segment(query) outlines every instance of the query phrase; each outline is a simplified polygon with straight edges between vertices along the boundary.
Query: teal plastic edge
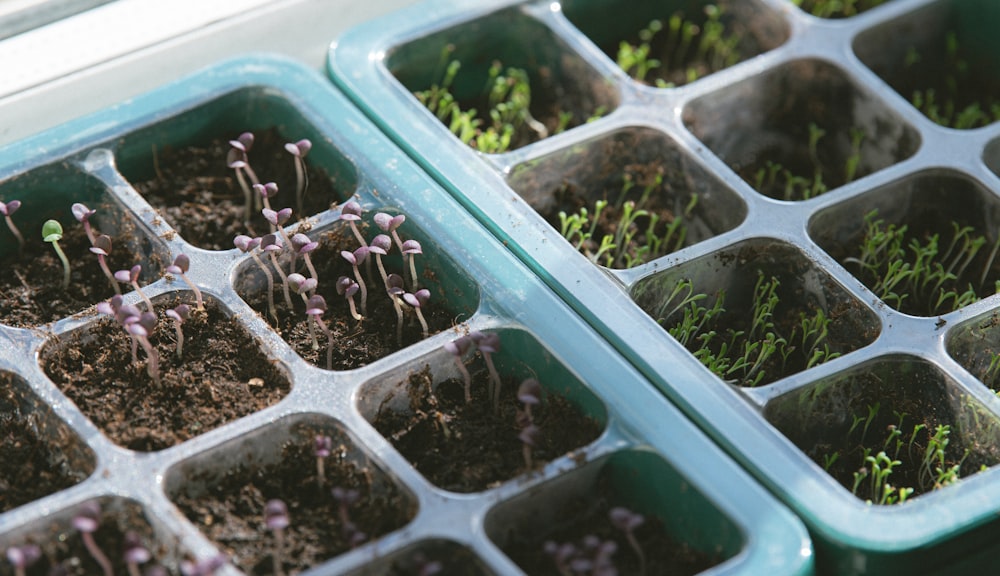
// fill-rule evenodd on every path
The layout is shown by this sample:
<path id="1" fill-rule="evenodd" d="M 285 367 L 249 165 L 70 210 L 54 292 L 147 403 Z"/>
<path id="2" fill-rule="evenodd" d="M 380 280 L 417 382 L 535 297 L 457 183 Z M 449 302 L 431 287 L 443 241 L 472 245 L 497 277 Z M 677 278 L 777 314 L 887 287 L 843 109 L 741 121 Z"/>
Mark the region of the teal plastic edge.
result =
<path id="1" fill-rule="evenodd" d="M 80 158 L 95 146 L 114 146 L 115 139 L 126 132 L 170 117 L 227 92 L 250 86 L 274 86 L 335 142 L 339 150 L 357 164 L 362 187 L 386 183 L 409 193 L 399 206 L 425 227 L 435 225 L 450 244 L 463 246 L 467 271 L 479 280 L 483 294 L 498 294 L 484 302 L 484 308 L 519 322 L 550 347 L 560 360 L 579 372 L 605 404 L 621 432 L 654 448 L 744 532 L 746 546 L 737 556 L 709 571 L 714 574 L 811 574 L 814 556 L 809 536 L 799 520 L 775 500 L 666 399 L 646 385 L 628 387 L 625 382 L 644 382 L 641 374 L 612 348 L 528 270 L 490 234 L 482 233 L 482 227 L 412 161 L 321 74 L 292 59 L 268 55 L 255 55 L 225 61 L 131 100 L 78 119 L 0 149 L 0 181 L 47 163 Z M 606 350 L 601 362 L 594 362 L 596 349 Z M 684 439 L 683 451 L 678 449 L 678 438 Z"/>
<path id="2" fill-rule="evenodd" d="M 678 345 L 664 349 L 661 327 L 621 301 L 628 296 L 574 250 L 561 250 L 565 242 L 522 202 L 487 161 L 449 135 L 446 129 L 413 98 L 384 65 L 387 53 L 406 42 L 523 1 L 428 0 L 419 5 L 348 30 L 332 42 L 327 64 L 330 77 L 368 114 L 534 272 L 645 375 L 667 397 L 806 522 L 816 541 L 822 566 L 825 557 L 836 570 L 851 573 L 879 573 L 883 570 L 929 569 L 975 551 L 955 537 L 976 532 L 997 518 L 1000 490 L 995 471 L 980 474 L 951 489 L 926 496 L 895 509 L 871 507 L 857 500 L 802 454 L 733 389 L 713 383 L 714 377 Z M 951 544 L 957 550 L 941 555 L 942 546 Z M 620 335 L 622 328 L 632 332 L 627 340 Z"/>

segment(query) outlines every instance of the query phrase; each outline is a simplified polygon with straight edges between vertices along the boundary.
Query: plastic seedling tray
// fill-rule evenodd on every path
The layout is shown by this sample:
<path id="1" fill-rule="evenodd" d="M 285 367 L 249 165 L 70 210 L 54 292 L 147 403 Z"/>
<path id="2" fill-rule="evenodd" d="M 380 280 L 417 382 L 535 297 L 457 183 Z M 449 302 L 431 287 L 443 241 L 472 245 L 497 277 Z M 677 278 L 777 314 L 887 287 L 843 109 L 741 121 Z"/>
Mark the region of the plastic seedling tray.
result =
<path id="1" fill-rule="evenodd" d="M 144 275 L 137 281 L 161 318 L 153 331 L 125 333 L 94 306 L 113 299 L 105 294 L 58 317 L 22 327 L 0 321 L 5 416 L 0 425 L 16 424 L 45 457 L 31 463 L 48 478 L 47 489 L 6 504 L 0 515 L 0 548 L 25 552 L 32 543 L 43 551 L 30 575 L 63 563 L 79 574 L 100 571 L 78 531 L 86 505 L 98 503 L 96 540 L 122 572 L 125 534 L 135 531 L 156 562 L 178 575 L 184 561 L 208 565 L 222 557 L 221 573 L 271 574 L 276 536 L 265 527 L 265 499 L 281 498 L 290 512 L 283 563 L 286 573 L 337 574 L 415 573 L 438 561 L 449 574 L 517 574 L 516 557 L 542 551 L 544 542 L 593 506 L 628 506 L 660 526 L 658 534 L 705 562 L 713 574 L 807 574 L 812 572 L 812 547 L 804 526 L 666 400 L 642 376 L 319 74 L 292 61 L 264 56 L 225 62 L 146 95 L 0 150 L 0 199 L 23 201 L 13 217 L 25 230 L 25 256 L 44 261 L 46 253 L 31 246 L 44 219 L 61 220 L 66 243 L 83 228 L 69 212 L 78 201 L 96 210 L 92 226 L 117 238 L 113 252 L 140 259 Z M 269 254 L 221 244 L 182 207 L 186 186 L 176 186 L 176 198 L 152 185 L 171 179 L 171 157 L 222 147 L 248 129 L 258 136 L 248 157 L 265 178 L 267 134 L 280 144 L 307 136 L 314 145 L 307 159 L 319 205 L 287 228 L 322 244 L 310 253 L 321 278 L 352 273 L 339 255 L 322 252 L 354 238 L 343 212 L 351 199 L 363 208 L 361 227 L 371 234 L 378 210 L 407 217 L 397 232 L 420 242 L 423 252 L 415 267 L 432 298 L 422 306 L 429 323 L 426 338 L 408 306 L 398 348 L 359 358 L 350 340 L 372 325 L 383 291 L 370 294 L 368 326 L 358 327 L 329 279 L 325 325 L 340 339 L 336 352 L 349 358 L 327 365 L 327 336 L 316 320 L 317 346 L 310 346 L 308 324 L 276 324 L 269 316 L 266 273 Z M 460 429 L 443 406 L 461 391 L 461 366 L 472 372 L 475 399 L 484 404 L 488 342 L 495 335 L 501 343 L 489 356 L 503 384 L 500 405 L 482 412 L 510 417 L 492 436 L 507 438 L 516 456 L 483 486 L 459 491 L 445 489 L 393 446 L 411 430 L 382 435 L 380 420 L 392 411 L 431 431 Z M 204 173 L 192 179 L 197 211 L 242 214 L 235 172 L 203 162 Z M 515 421 L 514 388 L 530 377 L 540 381 L 542 404 L 533 412 L 543 432 L 528 468 Z M 558 399 L 592 431 L 579 444 L 551 448 L 543 439 Z M 196 305 L 196 286 L 208 312 L 188 318 L 180 363 L 174 356 L 178 339 L 164 309 L 182 303 Z M 73 265 L 70 290 L 109 285 L 92 258 L 93 279 Z M 279 192 L 272 200 L 289 203 L 295 175 L 287 154 Z M 62 279 L 59 264 L 22 280 L 26 288 Z M 456 360 L 449 343 L 481 335 L 478 350 Z M 7 266 L 18 269 L 18 242 L 4 231 L 2 249 Z M 11 482 L 25 482 L 8 463 L 19 454 L 1 444 Z M 124 305 L 145 306 L 136 289 L 123 285 Z M 407 276 L 406 262 L 389 254 L 385 268 Z M 290 315 L 279 284 L 272 290 L 281 318 Z M 383 301 L 389 320 L 381 329 L 395 341 L 395 315 Z M 185 276 L 172 267 L 182 252 L 191 260 Z M 145 344 L 156 345 L 160 364 L 154 373 Z M 184 389 L 177 379 L 193 372 L 194 383 Z M 119 393 L 94 397 L 114 383 Z M 69 256 L 95 258 L 84 248 Z M 290 258 L 284 254 L 278 264 L 287 272 Z M 616 558 L 631 558 L 623 543 Z M 296 293 L 295 312 L 306 318 Z M 118 363 L 124 372 L 104 377 Z M 434 449 L 461 443 L 454 437 Z M 15 573 L 5 561 L 0 574 Z"/>
<path id="2" fill-rule="evenodd" d="M 692 419 L 805 521 L 816 541 L 818 570 L 831 573 L 889 574 L 973 569 L 993 553 L 1000 491 L 997 480 L 998 367 L 996 352 L 997 217 L 1000 212 L 994 74 L 995 3 L 916 0 L 857 3 L 860 13 L 813 16 L 841 3 L 752 0 L 648 2 L 597 0 L 539 2 L 439 0 L 357 27 L 333 41 L 328 65 L 332 79 L 473 214 Z M 494 79 L 530 87 L 530 103 L 505 96 Z M 623 212 L 629 203 L 660 218 L 660 229 Z M 948 425 L 949 447 L 931 441 L 939 425 Z M 939 466 L 962 480 L 931 475 Z M 716 31 L 701 53 L 701 32 Z M 945 453 L 937 465 L 923 458 Z"/>

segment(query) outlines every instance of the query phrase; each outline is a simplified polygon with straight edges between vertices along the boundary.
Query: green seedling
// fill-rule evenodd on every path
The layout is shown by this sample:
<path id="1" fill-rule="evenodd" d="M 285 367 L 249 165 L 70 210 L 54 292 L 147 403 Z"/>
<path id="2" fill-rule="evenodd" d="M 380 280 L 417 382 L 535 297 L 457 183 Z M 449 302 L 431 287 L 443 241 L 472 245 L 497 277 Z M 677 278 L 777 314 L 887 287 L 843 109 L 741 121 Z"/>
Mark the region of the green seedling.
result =
<path id="1" fill-rule="evenodd" d="M 742 386 L 756 386 L 767 380 L 773 380 L 775 371 L 784 373 L 790 369 L 806 369 L 838 357 L 839 353 L 830 350 L 826 341 L 830 319 L 820 309 L 810 315 L 800 311 L 798 323 L 787 330 L 775 322 L 776 312 L 781 303 L 778 291 L 780 283 L 775 277 L 768 278 L 759 271 L 749 312 L 750 322 L 744 331 L 729 326 L 723 330 L 721 325 L 725 312 L 725 292 L 720 290 L 710 308 L 701 304 L 709 296 L 695 293 L 692 283 L 687 279 L 679 282 L 659 309 L 667 315 L 658 315 L 659 322 L 668 328 L 668 332 L 716 375 L 729 382 Z"/>
<path id="2" fill-rule="evenodd" d="M 803 10 L 815 16 L 823 18 L 842 18 L 854 16 L 889 1 L 890 0 L 792 0 L 794 4 Z"/>
<path id="3" fill-rule="evenodd" d="M 787 201 L 804 201 L 820 196 L 830 189 L 830 173 L 820 156 L 820 143 L 827 134 L 826 130 L 811 122 L 808 126 L 807 150 L 812 173 L 807 176 L 796 172 L 779 162 L 768 160 L 753 174 L 752 183 L 757 191 L 770 197 Z M 861 151 L 865 138 L 865 131 L 854 126 L 850 130 L 851 152 L 844 161 L 843 169 L 844 181 L 841 185 L 851 183 L 855 178 L 861 161 Z"/>
<path id="4" fill-rule="evenodd" d="M 961 52 L 957 35 L 954 31 L 948 31 L 944 38 L 944 58 L 941 68 L 941 81 L 933 87 L 927 87 L 913 90 L 910 99 L 911 103 L 933 122 L 943 126 L 958 129 L 971 129 L 985 126 L 1000 119 L 1000 103 L 988 96 L 983 100 L 976 100 L 969 95 L 984 90 L 979 86 L 982 82 Z M 904 66 L 914 75 L 921 77 L 934 76 L 926 71 L 913 68 L 924 60 L 916 48 L 911 47 L 904 59 Z"/>
<path id="5" fill-rule="evenodd" d="M 45 222 L 42 227 L 42 233 L 43 241 L 51 243 L 57 255 L 62 263 L 64 271 L 62 286 L 63 290 L 68 289 L 70 282 L 71 268 L 68 260 L 64 252 L 60 247 L 59 242 L 63 237 L 63 229 L 61 225 L 58 221 L 50 219 Z"/>
<path id="6" fill-rule="evenodd" d="M 979 300 L 979 295 L 973 285 L 971 265 L 986 242 L 985 236 L 975 234 L 975 229 L 970 226 L 961 226 L 953 220 L 951 237 L 943 240 L 938 233 L 919 239 L 910 234 L 907 225 L 885 224 L 875 210 L 865 215 L 865 233 L 856 256 L 847 257 L 841 262 L 851 267 L 855 273 L 878 297 L 898 310 L 911 314 L 936 315 L 951 312 Z M 975 279 L 984 282 L 993 264 L 995 253 L 985 263 Z M 994 286 L 995 292 L 1000 283 Z"/>

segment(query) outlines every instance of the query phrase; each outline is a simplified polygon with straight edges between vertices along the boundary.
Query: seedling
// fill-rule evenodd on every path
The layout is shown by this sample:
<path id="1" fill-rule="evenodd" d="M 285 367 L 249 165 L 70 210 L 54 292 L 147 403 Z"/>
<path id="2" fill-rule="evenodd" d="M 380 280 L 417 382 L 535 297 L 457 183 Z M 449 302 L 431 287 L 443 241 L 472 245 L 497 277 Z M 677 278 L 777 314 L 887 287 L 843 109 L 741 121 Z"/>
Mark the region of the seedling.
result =
<path id="1" fill-rule="evenodd" d="M 422 334 L 424 338 L 428 338 L 428 325 L 422 313 L 421 308 L 430 300 L 430 292 L 426 289 L 421 289 L 413 293 L 404 293 L 402 297 L 405 302 L 413 308 L 420 323 L 422 328 Z"/>
<path id="2" fill-rule="evenodd" d="M 59 243 L 63 236 L 63 230 L 61 225 L 58 221 L 49 219 L 42 225 L 42 233 L 43 241 L 51 243 L 63 266 L 64 272 L 62 284 L 62 289 L 67 290 L 70 283 L 70 277 L 71 271 L 69 262 Z"/>
<path id="3" fill-rule="evenodd" d="M 616 575 L 618 572 L 611 558 L 617 551 L 617 543 L 613 540 L 603 540 L 594 535 L 586 535 L 578 545 L 569 542 L 560 544 L 552 541 L 545 541 L 544 546 L 545 553 L 552 557 L 560 576 L 572 576 L 576 574 Z"/>
<path id="4" fill-rule="evenodd" d="M 40 559 L 41 555 L 41 550 L 37 545 L 31 544 L 27 544 L 20 546 L 12 546 L 7 549 L 6 553 L 6 557 L 15 570 L 15 576 L 25 576 L 27 569 Z"/>
<path id="5" fill-rule="evenodd" d="M 821 159 L 819 146 L 827 131 L 815 123 L 810 123 L 808 127 L 807 150 L 812 173 L 803 174 L 788 168 L 779 162 L 768 160 L 753 174 L 752 183 L 757 191 L 772 198 L 788 201 L 805 201 L 819 196 L 829 191 L 832 168 Z M 866 135 L 863 129 L 853 126 L 850 130 L 851 151 L 844 161 L 842 171 L 844 179 L 839 185 L 850 183 L 856 177 L 861 158 L 862 148 Z"/>
<path id="6" fill-rule="evenodd" d="M 419 283 L 415 265 L 415 255 L 422 254 L 422 248 L 419 242 L 413 239 L 410 239 L 403 242 L 400 248 L 401 252 L 408 261 L 411 274 L 411 290 L 416 291 L 418 290 Z"/>
<path id="7" fill-rule="evenodd" d="M 842 18 L 854 16 L 884 3 L 889 0 L 792 0 L 794 4 L 803 10 L 815 16 L 823 18 Z"/>
<path id="8" fill-rule="evenodd" d="M 277 194 L 278 190 L 277 184 L 273 182 L 269 182 L 265 184 L 254 184 L 252 188 L 257 197 L 261 199 L 263 203 L 263 208 L 273 212 L 269 199 Z M 274 232 L 275 223 L 271 222 L 272 227 L 271 231 Z M 291 211 L 289 208 L 289 214 Z"/>
<path id="9" fill-rule="evenodd" d="M 404 282 L 402 277 L 394 273 L 386 276 L 386 290 L 393 303 L 397 318 L 397 326 L 396 333 L 398 346 L 402 346 L 403 311 L 400 299 L 405 293 Z"/>
<path id="10" fill-rule="evenodd" d="M 296 211 L 303 214 L 303 200 L 308 184 L 308 176 L 305 165 L 304 159 L 311 149 L 312 145 L 311 141 L 307 139 L 302 139 L 296 142 L 285 144 L 285 149 L 293 156 L 296 173 Z"/>
<path id="11" fill-rule="evenodd" d="M 645 555 L 635 535 L 635 530 L 645 522 L 644 516 L 634 512 L 624 507 L 613 507 L 609 512 L 609 520 L 614 527 L 623 532 L 630 546 L 638 558 L 639 566 L 639 576 L 645 575 Z"/>
<path id="12" fill-rule="evenodd" d="M 541 429 L 533 423 L 524 427 L 521 431 L 518 436 L 522 443 L 522 453 L 525 465 L 525 469 L 529 471 L 533 469 L 532 449 L 541 438 Z"/>
<path id="13" fill-rule="evenodd" d="M 473 331 L 470 336 L 478 348 L 483 357 L 488 369 L 490 377 L 490 384 L 489 395 L 495 412 L 499 410 L 499 402 L 502 383 L 492 359 L 492 354 L 499 352 L 501 346 L 499 333 L 491 332 L 485 333 L 477 331 Z"/>
<path id="14" fill-rule="evenodd" d="M 92 216 L 96 214 L 96 210 L 92 210 L 84 204 L 80 203 L 75 203 L 71 206 L 71 210 L 74 216 L 83 226 L 86 235 L 92 246 L 96 243 L 96 237 L 89 221 Z"/>
<path id="15" fill-rule="evenodd" d="M 303 256 L 306 265 L 312 279 L 318 282 L 318 275 L 311 259 L 310 253 L 319 247 L 319 242 L 314 241 L 304 234 L 300 233 L 296 233 L 291 238 L 293 248 L 296 254 Z"/>
<path id="16" fill-rule="evenodd" d="M 291 242 L 284 228 L 284 224 L 291 218 L 292 212 L 291 208 L 286 208 L 276 211 L 265 208 L 260 211 L 264 217 L 272 227 L 272 233 L 276 229 L 286 244 L 290 246 Z"/>
<path id="17" fill-rule="evenodd" d="M 152 556 L 150 552 L 144 545 L 139 534 L 133 531 L 129 531 L 123 536 L 124 546 L 123 559 L 125 562 L 130 576 L 141 576 L 141 574 L 139 566 L 151 560 Z"/>
<path id="18" fill-rule="evenodd" d="M 197 308 L 200 312 L 204 310 L 204 306 L 202 294 L 198 287 L 194 284 L 186 274 L 190 266 L 190 259 L 186 254 L 180 253 L 175 258 L 172 264 L 165 269 L 166 272 L 172 274 L 180 276 L 184 281 L 192 290 L 196 297 Z"/>
<path id="19" fill-rule="evenodd" d="M 142 346 L 147 356 L 147 373 L 157 385 L 160 384 L 159 373 L 159 357 L 156 347 L 152 345 L 149 339 L 155 329 L 157 321 L 155 314 L 151 312 L 147 311 L 141 313 L 137 319 L 127 323 L 125 327 L 127 331 L 133 338 L 135 342 Z"/>
<path id="20" fill-rule="evenodd" d="M 245 205 L 244 221 L 249 222 L 253 208 L 259 209 L 260 199 L 252 193 L 251 185 L 259 184 L 257 177 L 249 164 L 248 153 L 254 141 L 254 135 L 249 132 L 244 132 L 235 140 L 230 141 L 231 148 L 227 157 L 227 165 L 235 171 L 239 183 L 244 193 Z M 250 180 L 250 184 L 247 183 L 247 176 Z"/>
<path id="21" fill-rule="evenodd" d="M 367 539 L 367 535 L 358 529 L 355 523 L 352 522 L 350 516 L 350 507 L 354 504 L 359 501 L 361 496 L 359 491 L 354 489 L 347 489 L 339 487 L 334 487 L 331 491 L 332 496 L 338 502 L 338 517 L 341 524 L 342 535 L 352 548 L 356 547 L 362 543 Z"/>
<path id="22" fill-rule="evenodd" d="M 374 238 L 369 246 L 369 252 L 375 255 L 376 262 L 384 285 L 388 287 L 388 277 L 382 261 L 382 257 L 388 254 L 392 245 L 392 240 L 388 235 L 380 234 Z"/>
<path id="23" fill-rule="evenodd" d="M 308 279 L 298 273 L 293 273 L 288 276 L 288 282 L 290 289 L 300 295 L 308 311 L 310 299 L 309 294 L 315 290 L 317 284 L 315 279 Z M 310 314 L 307 310 L 307 322 L 312 342 L 312 346 L 314 350 L 318 350 L 319 346 L 316 340 L 314 314 Z M 320 316 L 325 310 L 325 302 L 323 302 L 324 307 L 323 312 L 319 312 Z"/>
<path id="24" fill-rule="evenodd" d="M 284 531 L 290 525 L 290 521 L 286 504 L 281 499 L 270 499 L 265 506 L 265 526 L 274 533 L 275 541 L 272 556 L 274 576 L 283 576 L 282 558 L 284 549 Z"/>
<path id="25" fill-rule="evenodd" d="M 520 385 L 517 392 L 517 398 L 524 406 L 525 421 L 529 423 L 534 423 L 533 408 L 531 407 L 540 405 L 542 400 L 542 389 L 538 380 L 533 378 L 527 378 Z"/>
<path id="26" fill-rule="evenodd" d="M 403 258 L 406 259 L 407 252 L 404 251 L 404 243 L 398 233 L 397 230 L 405 220 L 405 215 L 400 214 L 393 216 L 383 212 L 375 213 L 375 215 L 373 219 L 375 223 L 382 231 L 391 235 L 400 252 L 404 254 Z M 414 282 L 416 281 L 414 272 Z"/>
<path id="27" fill-rule="evenodd" d="M 181 324 L 190 318 L 191 312 L 190 306 L 182 303 L 175 307 L 166 311 L 165 314 L 173 321 L 176 334 L 176 355 L 178 359 L 182 359 L 183 350 L 184 336 Z"/>
<path id="28" fill-rule="evenodd" d="M 322 295 L 315 294 L 308 299 L 306 306 L 306 313 L 320 328 L 326 335 L 328 340 L 327 349 L 327 369 L 332 371 L 333 334 L 326 323 L 322 318 L 323 314 L 327 311 L 327 305 Z"/>
<path id="29" fill-rule="evenodd" d="M 277 258 L 277 254 L 283 250 L 281 239 L 272 232 L 263 236 L 260 241 L 260 250 L 269 255 L 272 264 L 282 281 L 282 288 L 286 304 L 290 310 L 294 308 L 290 294 L 287 276 L 279 264 Z"/>
<path id="30" fill-rule="evenodd" d="M 314 454 L 316 457 L 317 483 L 317 487 L 322 490 L 323 486 L 326 482 L 325 477 L 325 459 L 330 456 L 332 452 L 332 440 L 329 436 L 323 435 L 316 435 L 314 439 Z"/>
<path id="31" fill-rule="evenodd" d="M 100 267 L 108 279 L 116 294 L 122 294 L 116 280 L 107 263 L 107 259 L 112 251 L 112 240 L 110 236 L 102 234 L 95 239 L 89 250 L 97 256 Z"/>
<path id="32" fill-rule="evenodd" d="M 147 311 L 152 312 L 154 307 L 152 302 L 141 288 L 138 282 L 142 270 L 141 265 L 137 264 L 128 269 L 116 271 L 114 275 L 115 279 L 124 284 L 130 284 L 143 300 L 147 307 Z"/>
<path id="33" fill-rule="evenodd" d="M 465 365 L 464 361 L 464 357 L 468 352 L 474 348 L 475 344 L 471 336 L 465 335 L 444 344 L 443 347 L 453 358 L 456 365 L 463 377 L 464 381 L 464 395 L 466 404 L 471 403 L 471 375 Z"/>
<path id="34" fill-rule="evenodd" d="M 341 251 L 341 255 L 352 267 L 355 278 L 361 294 L 361 315 L 367 315 L 367 288 L 359 270 L 358 266 L 365 261 L 368 255 L 368 246 L 362 246 L 352 251 Z"/>
<path id="35" fill-rule="evenodd" d="M 352 200 L 347 202 L 342 206 L 341 211 L 340 219 L 347 222 L 351 229 L 360 246 L 368 246 L 356 223 L 361 220 L 362 210 L 360 204 Z"/>
<path id="36" fill-rule="evenodd" d="M 18 228 L 14 223 L 11 217 L 19 208 L 22 203 L 18 200 L 12 200 L 7 203 L 0 201 L 0 214 L 3 214 L 7 227 L 15 237 L 19 244 L 19 256 L 23 255 L 23 251 L 25 242 L 23 236 Z"/>
<path id="37" fill-rule="evenodd" d="M 274 319 L 275 323 L 279 322 L 275 307 L 273 294 L 274 290 L 274 281 L 273 276 L 269 268 L 258 256 L 255 250 L 261 243 L 261 238 L 254 238 L 244 235 L 237 235 L 234 239 L 234 245 L 243 253 L 250 253 L 252 258 L 265 275 L 268 287 L 267 291 L 268 311 L 269 315 Z"/>
<path id="38" fill-rule="evenodd" d="M 358 283 L 351 279 L 345 276 L 341 276 L 336 283 L 336 289 L 339 295 L 344 296 L 347 300 L 351 316 L 359 323 L 363 320 L 363 316 L 357 312 L 357 310 L 354 299 L 354 295 L 359 289 Z"/>
<path id="39" fill-rule="evenodd" d="M 72 525 L 80 534 L 86 548 L 91 556 L 101 568 L 105 576 L 112 576 L 113 572 L 111 562 L 98 545 L 94 539 L 93 534 L 100 526 L 101 506 L 95 501 L 88 501 L 80 506 L 72 520 Z"/>

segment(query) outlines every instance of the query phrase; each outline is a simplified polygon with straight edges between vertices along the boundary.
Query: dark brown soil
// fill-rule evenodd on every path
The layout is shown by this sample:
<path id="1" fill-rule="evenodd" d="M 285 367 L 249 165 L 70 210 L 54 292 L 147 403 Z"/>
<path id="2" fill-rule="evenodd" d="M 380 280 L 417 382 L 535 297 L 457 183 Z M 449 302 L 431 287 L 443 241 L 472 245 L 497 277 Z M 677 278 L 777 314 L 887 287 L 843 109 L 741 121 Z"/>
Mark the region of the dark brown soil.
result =
<path id="1" fill-rule="evenodd" d="M 90 245 L 82 226 L 75 221 L 62 223 L 65 235 L 59 243 L 71 265 L 71 278 L 70 289 L 62 290 L 63 265 L 50 244 L 41 241 L 35 231 L 21 231 L 27 236 L 24 256 L 19 258 L 15 252 L 4 259 L 2 265 L 7 272 L 0 276 L 0 323 L 21 328 L 34 327 L 88 310 L 97 302 L 108 298 L 115 293 L 110 281 L 101 269 L 96 256 L 89 251 Z M 115 243 L 107 265 L 112 272 L 129 268 L 141 262 L 123 246 Z M 90 206 L 100 211 L 107 208 Z"/>
<path id="2" fill-rule="evenodd" d="M 160 150 L 156 159 L 157 177 L 146 181 L 132 182 L 136 189 L 187 242 L 207 250 L 227 250 L 233 248 L 233 239 L 237 234 L 261 235 L 269 231 L 259 209 L 253 210 L 250 230 L 244 223 L 244 194 L 232 168 L 226 167 L 230 138 L 234 139 L 240 134 L 231 134 L 213 141 L 205 147 L 194 146 L 177 149 L 167 148 Z M 275 210 L 290 206 L 295 211 L 295 170 L 291 155 L 284 150 L 285 141 L 274 128 L 255 133 L 255 141 L 249 153 L 250 164 L 262 184 L 273 181 L 279 185 L 279 192 L 271 201 Z M 303 214 L 293 213 L 293 220 L 307 217 L 327 210 L 330 206 L 353 194 L 354 190 L 342 191 L 327 171 L 310 163 L 306 155 L 309 182 L 304 201 Z"/>
<path id="3" fill-rule="evenodd" d="M 271 323 L 273 328 L 306 360 L 322 368 L 345 370 L 361 367 L 422 339 L 422 329 L 412 308 L 403 304 L 404 316 L 401 346 L 396 340 L 397 317 L 394 306 L 385 291 L 376 264 L 372 262 L 370 278 L 364 265 L 360 268 L 368 289 L 366 318 L 359 324 L 350 314 L 347 300 L 336 292 L 336 280 L 343 275 L 354 279 L 353 267 L 340 255 L 341 251 L 353 251 L 359 244 L 345 224 L 339 224 L 333 229 L 320 235 L 320 246 L 311 255 L 319 280 L 318 292 L 327 301 L 328 311 L 323 317 L 333 335 L 332 362 L 327 366 L 328 337 L 316 328 L 318 348 L 314 348 L 301 296 L 291 292 L 293 311 L 289 311 L 284 299 L 280 276 L 272 271 L 275 284 L 274 299 L 279 319 L 276 327 L 268 315 L 266 282 L 255 263 L 251 262 L 243 274 L 258 276 L 253 282 L 237 281 L 237 288 L 242 298 Z M 418 254 L 418 271 L 421 286 L 432 290 L 431 299 L 422 311 L 429 326 L 429 335 L 450 328 L 454 322 L 453 315 L 445 307 L 449 294 L 442 293 L 433 270 L 425 269 Z M 384 260 L 387 273 L 397 273 L 405 278 L 409 290 L 410 271 L 405 270 L 397 257 Z M 308 278 L 309 274 L 302 258 L 297 260 L 297 271 Z M 360 291 L 354 298 L 359 313 L 361 309 Z M 404 239 L 406 223 L 399 230 Z M 370 240 L 374 233 L 362 232 Z M 286 261 L 282 266 L 287 274 L 288 268 Z"/>
<path id="4" fill-rule="evenodd" d="M 472 386 L 472 403 L 464 402 L 464 383 L 457 380 L 445 381 L 432 393 L 433 382 L 428 366 L 422 371 L 412 374 L 407 382 L 411 410 L 406 413 L 380 410 L 373 424 L 429 481 L 442 488 L 463 494 L 488 489 L 527 471 L 516 418 L 520 407 L 515 397 L 519 382 L 508 380 L 503 383 L 499 411 L 494 411 L 487 396 L 488 375 L 485 371 L 474 374 Z M 602 428 L 595 420 L 582 414 L 565 399 L 546 391 L 541 407 L 534 410 L 534 421 L 542 430 L 541 438 L 532 450 L 532 469 L 590 443 L 598 437 Z"/>
<path id="5" fill-rule="evenodd" d="M 281 462 L 275 465 L 259 466 L 248 465 L 229 471 L 221 482 L 208 486 L 207 493 L 195 496 L 181 493 L 172 498 L 186 516 L 231 557 L 234 564 L 248 574 L 272 575 L 275 536 L 265 527 L 263 513 L 266 501 L 279 498 L 287 505 L 290 525 L 285 532 L 283 566 L 286 574 L 295 574 L 350 550 L 349 533 L 341 521 L 338 503 L 331 494 L 332 487 L 358 490 L 361 498 L 348 508 L 349 519 L 366 537 L 362 543 L 372 540 L 403 526 L 415 515 L 416 509 L 382 473 L 368 466 L 359 466 L 342 457 L 344 447 L 337 448 L 326 460 L 325 469 L 326 483 L 321 490 L 317 483 L 316 460 L 312 453 L 314 432 L 302 434 L 302 442 L 285 445 Z M 199 478 L 191 478 L 190 482 L 199 483 Z"/>
<path id="6" fill-rule="evenodd" d="M 165 547 L 156 541 L 152 530 L 138 505 L 130 502 L 119 502 L 113 507 L 106 504 L 102 509 L 99 527 L 93 536 L 98 546 L 111 562 L 115 574 L 128 574 L 127 567 L 123 559 L 124 551 L 124 533 L 135 532 L 144 546 L 151 552 L 152 560 L 142 566 L 147 568 L 166 558 L 169 554 Z M 79 533 L 68 524 L 60 528 L 52 528 L 52 533 L 34 535 L 28 540 L 41 548 L 42 557 L 27 570 L 27 576 L 51 576 L 57 574 L 68 576 L 91 576 L 102 573 L 100 566 L 89 553 Z M 14 570 L 5 560 L 0 566 L 0 576 L 13 576 Z M 177 564 L 174 558 L 171 564 Z"/>
<path id="7" fill-rule="evenodd" d="M 62 438 L 56 437 L 47 438 L 42 435 L 46 426 L 38 412 L 24 413 L 21 408 L 22 399 L 17 397 L 18 392 L 9 373 L 0 373 L 0 464 L 0 512 L 4 512 L 78 483 L 86 476 L 86 471 L 74 469 L 60 446 Z"/>
<path id="8" fill-rule="evenodd" d="M 588 537 L 596 537 L 602 542 L 610 540 L 615 542 L 617 549 L 610 559 L 619 574 L 641 574 L 639 557 L 630 545 L 624 533 L 614 527 L 608 519 L 609 512 L 615 505 L 607 488 L 600 486 L 592 499 L 579 498 L 570 501 L 558 515 L 560 524 L 543 537 L 526 539 L 515 533 L 503 549 L 527 574 L 558 574 L 554 558 L 544 550 L 546 541 L 561 544 L 570 543 L 579 549 L 584 549 L 583 540 Z M 699 573 L 721 562 L 724 558 L 697 550 L 686 543 L 677 541 L 668 534 L 659 519 L 647 515 L 642 525 L 635 529 L 635 536 L 645 557 L 645 574 L 651 576 L 663 575 L 681 576 Z"/>
<path id="9" fill-rule="evenodd" d="M 452 576 L 483 576 L 490 573 L 483 568 L 481 560 L 469 549 L 450 542 L 434 542 L 423 544 L 393 562 L 386 576 L 415 576 L 436 574 Z M 358 574 L 379 574 L 376 570 L 362 571 Z M 432 571 L 435 566 L 440 569 L 436 572 Z"/>
<path id="10" fill-rule="evenodd" d="M 97 426 L 117 444 L 137 451 L 154 451 L 172 446 L 226 423 L 276 403 L 291 389 L 288 379 L 261 351 L 257 343 L 240 325 L 211 302 L 206 303 L 206 313 L 196 314 L 184 324 L 183 362 L 176 359 L 176 337 L 173 323 L 161 313 L 177 304 L 180 300 L 157 304 L 160 323 L 151 339 L 159 353 L 161 382 L 157 385 L 147 373 L 145 352 L 138 350 L 139 363 L 132 363 L 129 336 L 109 318 L 46 345 L 41 354 L 41 363 L 48 376 Z"/>

